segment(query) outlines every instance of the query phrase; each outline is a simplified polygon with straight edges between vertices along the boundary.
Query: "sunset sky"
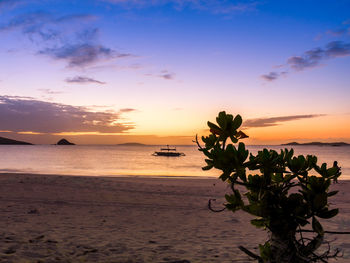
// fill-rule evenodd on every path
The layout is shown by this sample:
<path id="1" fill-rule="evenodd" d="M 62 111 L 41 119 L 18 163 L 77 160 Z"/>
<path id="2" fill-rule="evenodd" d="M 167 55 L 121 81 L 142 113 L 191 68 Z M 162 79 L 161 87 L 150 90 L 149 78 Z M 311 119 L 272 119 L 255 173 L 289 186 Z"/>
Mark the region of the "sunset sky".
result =
<path id="1" fill-rule="evenodd" d="M 221 109 L 233 114 L 241 114 L 244 120 L 244 129 L 249 136 L 247 144 L 275 144 L 293 141 L 350 141 L 350 1 L 279 1 L 149 0 L 88 0 L 84 1 L 46 0 L 0 0 L 0 136 L 42 144 L 53 143 L 63 137 L 77 143 L 88 144 L 102 144 L 132 142 L 155 144 L 191 144 L 195 134 L 206 134 L 206 120 L 213 120 Z"/>

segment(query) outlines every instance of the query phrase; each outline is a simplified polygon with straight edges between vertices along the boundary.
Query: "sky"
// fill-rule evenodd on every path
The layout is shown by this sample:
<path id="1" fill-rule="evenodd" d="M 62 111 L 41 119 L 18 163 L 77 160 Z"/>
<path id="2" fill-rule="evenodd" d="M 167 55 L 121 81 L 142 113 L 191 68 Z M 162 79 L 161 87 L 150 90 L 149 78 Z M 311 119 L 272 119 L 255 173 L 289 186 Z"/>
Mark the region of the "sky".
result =
<path id="1" fill-rule="evenodd" d="M 295 1 L 163 0 L 88 0 L 84 1 L 48 0 L 0 0 L 0 136 L 40 144 L 52 144 L 63 138 L 82 144 L 109 144 L 131 142 L 151 144 L 191 144 L 196 134 L 208 134 L 206 122 L 214 119 L 220 111 L 242 116 L 244 121 L 242 129 L 250 136 L 246 144 L 276 144 L 294 141 L 302 142 L 317 141 L 350 141 L 350 0 L 324 1 Z"/>

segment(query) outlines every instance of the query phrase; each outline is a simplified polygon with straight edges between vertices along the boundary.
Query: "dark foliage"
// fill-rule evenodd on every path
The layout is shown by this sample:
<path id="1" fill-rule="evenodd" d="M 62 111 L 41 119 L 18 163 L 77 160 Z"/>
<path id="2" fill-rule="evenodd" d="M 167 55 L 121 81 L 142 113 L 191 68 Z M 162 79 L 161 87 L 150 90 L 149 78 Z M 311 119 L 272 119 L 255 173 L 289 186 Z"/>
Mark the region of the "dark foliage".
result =
<path id="1" fill-rule="evenodd" d="M 241 115 L 234 116 L 221 111 L 216 119 L 217 125 L 209 121 L 210 135 L 201 138 L 205 145 L 201 146 L 197 139 L 198 148 L 206 157 L 204 170 L 215 168 L 221 171 L 220 179 L 229 183 L 233 193 L 225 195 L 226 200 L 225 207 L 233 212 L 242 210 L 255 217 L 250 221 L 255 227 L 267 229 L 268 233 L 268 242 L 259 245 L 259 256 L 243 247 L 239 249 L 260 262 L 291 262 L 295 263 L 314 262 L 327 262 L 328 258 L 335 257 L 339 254 L 338 250 L 331 252 L 330 247 L 320 254 L 315 253 L 317 249 L 326 242 L 324 238 L 325 231 L 319 219 L 328 219 L 337 215 L 338 209 L 329 207 L 328 197 L 334 196 L 338 192 L 329 190 L 332 181 L 336 182 L 341 173 L 336 161 L 330 168 L 325 163 L 318 165 L 316 156 L 309 155 L 305 156 L 301 155 L 295 157 L 293 150 L 284 149 L 279 152 L 273 150 L 263 149 L 255 155 L 249 153 L 244 143 L 238 141 L 248 137 L 244 132 L 238 130 L 242 123 Z M 303 237 L 302 232 L 310 232 L 314 235 L 310 238 Z M 301 229 L 310 225 L 310 230 Z M 242 185 L 238 190 L 237 185 Z"/>

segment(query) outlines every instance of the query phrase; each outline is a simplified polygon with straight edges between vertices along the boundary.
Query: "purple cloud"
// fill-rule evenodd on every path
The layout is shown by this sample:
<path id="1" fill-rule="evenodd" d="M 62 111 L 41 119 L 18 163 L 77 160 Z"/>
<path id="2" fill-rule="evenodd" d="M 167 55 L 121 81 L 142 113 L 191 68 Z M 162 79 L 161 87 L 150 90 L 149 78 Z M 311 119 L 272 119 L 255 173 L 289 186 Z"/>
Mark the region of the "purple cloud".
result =
<path id="1" fill-rule="evenodd" d="M 290 57 L 287 61 L 286 66 L 296 71 L 300 71 L 318 66 L 322 61 L 329 59 L 333 59 L 335 58 L 349 56 L 350 54 L 350 43 L 346 43 L 342 41 L 332 41 L 327 44 L 324 48 L 320 48 L 320 47 L 309 50 L 305 52 L 299 56 L 294 56 Z M 262 78 L 268 81 L 272 81 L 278 79 L 284 72 L 269 72 L 271 73 L 262 76 Z"/>
<path id="2" fill-rule="evenodd" d="M 275 80 L 279 77 L 279 73 L 275 72 L 271 72 L 267 74 L 261 76 L 262 78 L 263 79 L 267 81 L 271 81 Z"/>
<path id="3" fill-rule="evenodd" d="M 54 91 L 50 89 L 38 89 L 38 91 L 40 91 L 48 95 L 62 94 L 64 92 L 60 91 Z"/>
<path id="4" fill-rule="evenodd" d="M 121 121 L 121 115 L 124 111 L 118 112 L 94 112 L 85 107 L 79 107 L 57 103 L 52 103 L 31 98 L 0 96 L 0 117 L 1 129 L 13 132 L 22 132 L 27 131 L 43 133 L 78 132 L 122 133 L 134 128 L 133 125 L 127 124 Z"/>
<path id="5" fill-rule="evenodd" d="M 175 78 L 175 74 L 170 72 L 166 70 L 163 70 L 159 76 L 160 77 L 166 80 L 171 80 Z"/>
<path id="6" fill-rule="evenodd" d="M 46 55 L 54 59 L 67 61 L 69 67 L 83 67 L 91 65 L 101 61 L 107 60 L 115 58 L 119 58 L 131 56 L 130 54 L 120 54 L 113 50 L 109 48 L 105 47 L 101 45 L 89 44 L 78 44 L 74 45 L 65 45 L 60 47 L 54 48 L 47 48 L 43 50 L 39 51 L 39 54 Z"/>
<path id="7" fill-rule="evenodd" d="M 104 82 L 91 78 L 83 76 L 76 76 L 72 78 L 68 78 L 65 80 L 67 83 L 71 83 L 86 84 L 92 83 L 97 84 L 106 84 L 106 82 Z"/>
<path id="8" fill-rule="evenodd" d="M 22 0 L 0 0 L 0 9 L 11 8 L 13 8 L 21 4 L 24 4 L 28 1 Z"/>
<path id="9" fill-rule="evenodd" d="M 128 7 L 135 6 L 139 8 L 153 6 L 171 5 L 177 10 L 182 10 L 186 8 L 197 10 L 210 12 L 214 14 L 222 14 L 226 15 L 231 14 L 237 12 L 244 12 L 249 11 L 256 10 L 257 5 L 259 5 L 259 1 L 244 1 L 236 2 L 224 0 L 215 0 L 217 1 L 209 0 L 151 0 L 153 1 L 145 0 L 100 0 L 100 1 L 109 3 Z"/>
<path id="10" fill-rule="evenodd" d="M 131 108 L 122 108 L 124 109 L 120 109 L 119 112 L 124 113 L 133 112 L 138 110 Z"/>
<path id="11" fill-rule="evenodd" d="M 75 25 L 79 25 L 83 22 L 88 22 L 97 18 L 93 15 L 87 14 L 72 14 L 59 17 L 56 17 L 51 14 L 46 12 L 39 11 L 29 13 L 21 14 L 17 16 L 12 19 L 7 23 L 0 26 L 0 31 L 20 30 L 23 34 L 28 36 L 32 41 L 36 38 L 42 41 L 47 41 L 55 38 L 60 39 L 58 38 L 65 34 L 61 28 L 65 23 L 69 23 L 71 27 L 73 22 L 77 24 Z"/>
<path id="12" fill-rule="evenodd" d="M 326 47 L 325 52 L 327 58 L 331 58 L 342 57 L 350 55 L 350 43 L 345 43 L 341 41 L 334 41 L 329 43 L 328 43 Z"/>
<path id="13" fill-rule="evenodd" d="M 6 31 L 19 30 L 39 47 L 38 55 L 46 55 L 54 59 L 65 61 L 69 67 L 87 67 L 106 60 L 132 56 L 130 54 L 120 53 L 108 47 L 106 47 L 98 43 L 98 39 L 99 29 L 94 27 L 87 27 L 85 22 L 88 23 L 98 18 L 90 14 L 71 14 L 63 16 L 56 16 L 46 12 L 31 12 L 33 13 L 22 14 L 15 17 L 5 24 L 0 25 L 0 31 Z"/>
<path id="14" fill-rule="evenodd" d="M 243 125 L 246 128 L 259 127 L 263 127 L 276 126 L 283 122 L 298 120 L 303 119 L 314 118 L 318 117 L 325 116 L 324 114 L 310 114 L 308 115 L 297 115 L 285 116 L 273 117 L 263 118 L 249 119 L 244 122 Z"/>
<path id="15" fill-rule="evenodd" d="M 339 28 L 341 29 L 330 30 L 326 31 L 326 34 L 331 36 L 338 37 L 339 37 L 346 34 L 347 33 L 347 29 L 343 28 Z"/>
<path id="16" fill-rule="evenodd" d="M 287 64 L 289 64 L 293 69 L 298 70 L 302 70 L 309 67 L 313 67 L 319 64 L 319 63 L 324 57 L 324 50 L 320 48 L 318 48 L 311 50 L 307 51 L 301 56 L 295 56 L 291 57 L 287 60 Z"/>

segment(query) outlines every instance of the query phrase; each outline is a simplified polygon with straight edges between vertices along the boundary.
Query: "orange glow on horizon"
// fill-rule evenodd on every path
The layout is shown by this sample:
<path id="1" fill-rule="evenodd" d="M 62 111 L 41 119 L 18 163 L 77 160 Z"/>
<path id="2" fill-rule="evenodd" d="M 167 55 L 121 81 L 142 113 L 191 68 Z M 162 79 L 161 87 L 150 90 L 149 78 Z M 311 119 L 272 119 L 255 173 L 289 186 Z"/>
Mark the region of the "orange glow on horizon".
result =
<path id="1" fill-rule="evenodd" d="M 36 135 L 40 135 L 45 133 L 36 132 L 28 131 L 24 131 L 22 132 L 17 132 L 17 134 L 21 134 Z"/>

